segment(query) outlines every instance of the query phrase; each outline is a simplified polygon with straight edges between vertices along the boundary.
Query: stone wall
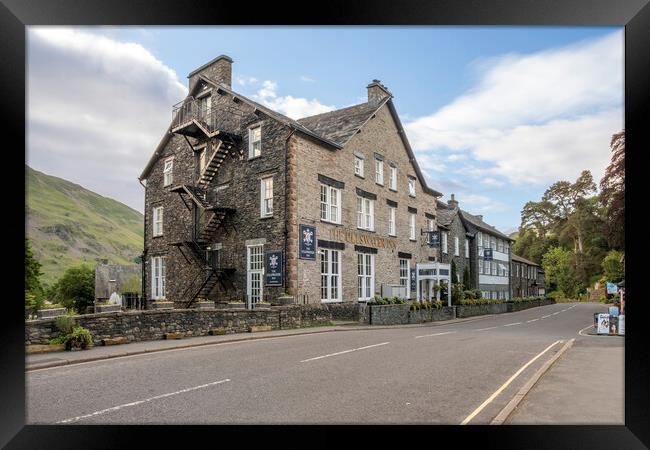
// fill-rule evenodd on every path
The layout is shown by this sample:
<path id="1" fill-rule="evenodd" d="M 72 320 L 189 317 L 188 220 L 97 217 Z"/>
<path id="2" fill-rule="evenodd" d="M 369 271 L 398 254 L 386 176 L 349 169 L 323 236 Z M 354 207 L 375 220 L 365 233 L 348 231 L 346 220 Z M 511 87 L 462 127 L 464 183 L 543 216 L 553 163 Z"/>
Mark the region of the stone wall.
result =
<path id="1" fill-rule="evenodd" d="M 544 306 L 553 304 L 557 303 L 553 300 L 549 299 L 542 299 L 538 300 L 519 302 L 507 302 L 507 312 L 514 312 L 532 308 L 540 306 Z"/>
<path id="2" fill-rule="evenodd" d="M 409 323 L 409 312 L 410 304 L 395 304 L 393 305 L 368 305 L 370 312 L 370 318 L 369 323 L 372 325 L 387 325 L 404 324 Z"/>
<path id="3" fill-rule="evenodd" d="M 131 342 L 163 339 L 164 333 L 181 332 L 193 336 L 201 336 L 208 335 L 211 329 L 222 327 L 229 333 L 248 332 L 250 326 L 261 325 L 269 325 L 274 329 L 284 329 L 329 324 L 332 316 L 327 308 L 315 305 L 277 307 L 267 310 L 206 310 L 186 309 L 133 311 L 72 316 L 76 323 L 88 329 L 92 334 L 95 345 L 99 345 L 102 339 L 113 338 L 124 336 Z M 49 339 L 59 336 L 54 319 L 28 320 L 25 325 L 25 344 L 47 344 Z"/>
<path id="4" fill-rule="evenodd" d="M 456 308 L 456 317 L 461 318 L 490 314 L 499 314 L 503 313 L 508 312 L 507 304 L 505 303 L 495 304 L 491 304 L 473 305 L 458 305 Z"/>

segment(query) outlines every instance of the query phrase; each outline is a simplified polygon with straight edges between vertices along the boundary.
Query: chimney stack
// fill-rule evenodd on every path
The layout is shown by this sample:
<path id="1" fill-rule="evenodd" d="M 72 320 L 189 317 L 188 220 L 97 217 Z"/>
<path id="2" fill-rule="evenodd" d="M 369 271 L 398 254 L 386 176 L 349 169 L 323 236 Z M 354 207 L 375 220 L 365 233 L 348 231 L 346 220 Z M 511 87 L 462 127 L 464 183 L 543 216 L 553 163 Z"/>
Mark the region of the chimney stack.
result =
<path id="1" fill-rule="evenodd" d="M 380 80 L 374 79 L 367 87 L 368 98 L 368 102 L 371 106 L 375 106 L 379 104 L 384 97 L 392 97 L 392 95 L 385 86 L 381 84 Z"/>
<path id="2" fill-rule="evenodd" d="M 455 200 L 455 196 L 452 192 L 450 200 L 447 202 L 450 208 L 454 208 L 452 209 L 458 208 L 458 206 L 459 202 Z"/>
<path id="3" fill-rule="evenodd" d="M 228 55 L 221 55 L 191 72 L 188 76 L 189 82 L 189 90 L 193 90 L 192 89 L 198 80 L 199 75 L 203 75 L 210 80 L 224 85 L 229 88 L 231 88 L 232 78 L 232 65 L 233 61 Z"/>

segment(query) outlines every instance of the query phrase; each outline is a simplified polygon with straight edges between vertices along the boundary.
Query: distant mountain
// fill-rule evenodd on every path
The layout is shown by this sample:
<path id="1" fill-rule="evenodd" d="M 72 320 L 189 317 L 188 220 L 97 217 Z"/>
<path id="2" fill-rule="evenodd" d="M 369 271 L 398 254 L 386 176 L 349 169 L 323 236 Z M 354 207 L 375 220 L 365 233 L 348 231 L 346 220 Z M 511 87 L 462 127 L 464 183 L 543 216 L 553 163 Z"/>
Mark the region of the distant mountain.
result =
<path id="1" fill-rule="evenodd" d="M 516 240 L 518 237 L 518 231 L 515 231 L 513 232 L 508 235 L 511 239 Z"/>
<path id="2" fill-rule="evenodd" d="M 99 195 L 71 182 L 35 170 L 26 165 L 26 233 L 37 259 L 42 265 L 43 276 L 41 281 L 47 284 L 53 284 L 68 268 L 85 262 L 93 268 L 102 258 L 116 264 L 125 264 L 134 263 L 143 250 L 143 214 L 115 200 Z"/>

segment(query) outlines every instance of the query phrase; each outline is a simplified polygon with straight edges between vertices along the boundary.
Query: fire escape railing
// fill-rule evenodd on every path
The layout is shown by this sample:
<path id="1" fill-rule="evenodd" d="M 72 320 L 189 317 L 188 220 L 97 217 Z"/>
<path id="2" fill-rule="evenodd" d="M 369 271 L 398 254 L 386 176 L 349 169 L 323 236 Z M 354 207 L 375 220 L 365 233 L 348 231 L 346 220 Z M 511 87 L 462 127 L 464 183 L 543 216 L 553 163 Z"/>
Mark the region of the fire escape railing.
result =
<path id="1" fill-rule="evenodd" d="M 172 130 L 177 129 L 194 122 L 200 125 L 204 130 L 210 134 L 221 132 L 236 135 L 240 134 L 242 119 L 244 113 L 236 107 L 219 103 L 215 103 L 208 108 L 206 103 L 191 96 L 174 105 L 172 109 Z"/>

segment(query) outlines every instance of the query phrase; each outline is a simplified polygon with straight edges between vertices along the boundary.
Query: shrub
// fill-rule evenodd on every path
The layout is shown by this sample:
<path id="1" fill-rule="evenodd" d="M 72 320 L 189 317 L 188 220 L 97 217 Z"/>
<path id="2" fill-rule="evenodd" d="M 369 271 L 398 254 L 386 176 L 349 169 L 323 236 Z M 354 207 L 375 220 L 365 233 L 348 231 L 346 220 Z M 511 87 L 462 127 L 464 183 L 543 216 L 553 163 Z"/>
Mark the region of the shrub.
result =
<path id="1" fill-rule="evenodd" d="M 35 292 L 25 291 L 25 319 L 28 319 L 36 314 L 36 311 L 43 308 L 44 299 L 40 291 Z"/>
<path id="2" fill-rule="evenodd" d="M 435 300 L 432 304 L 432 306 L 436 309 L 441 309 L 443 305 L 443 302 L 440 300 Z"/>
<path id="3" fill-rule="evenodd" d="M 410 306 L 410 310 L 420 310 L 421 308 L 421 304 L 419 302 L 415 301 L 413 301 Z"/>
<path id="4" fill-rule="evenodd" d="M 75 322 L 70 315 L 64 315 L 62 316 L 56 316 L 54 323 L 56 328 L 60 333 L 62 335 L 68 335 L 72 333 L 75 326 Z"/>
<path id="5" fill-rule="evenodd" d="M 67 335 L 66 344 L 67 349 L 75 348 L 85 349 L 93 345 L 92 335 L 89 330 L 80 326 L 75 326 L 71 334 Z"/>

